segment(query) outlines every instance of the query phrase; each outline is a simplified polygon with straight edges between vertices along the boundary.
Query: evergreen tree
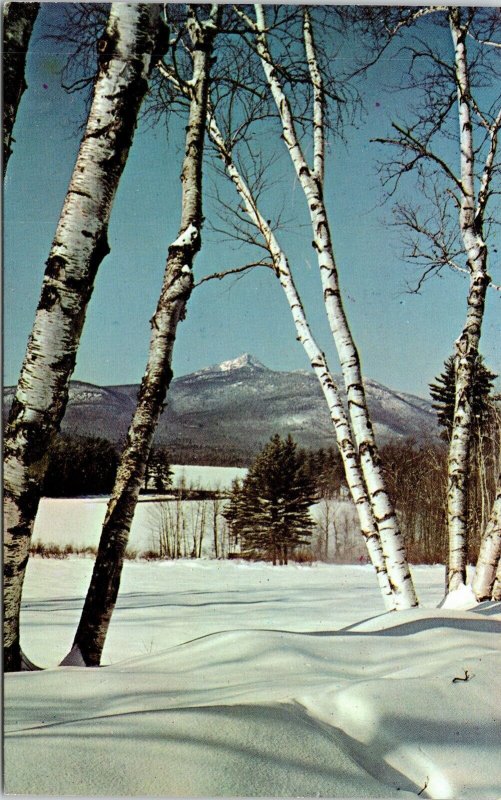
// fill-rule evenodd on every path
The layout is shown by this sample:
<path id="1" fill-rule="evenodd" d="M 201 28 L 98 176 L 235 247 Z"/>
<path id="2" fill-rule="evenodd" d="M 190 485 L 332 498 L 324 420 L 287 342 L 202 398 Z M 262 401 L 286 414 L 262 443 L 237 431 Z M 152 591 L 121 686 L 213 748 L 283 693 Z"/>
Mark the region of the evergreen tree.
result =
<path id="1" fill-rule="evenodd" d="M 305 470 L 304 456 L 297 451 L 297 446 L 289 435 L 284 441 L 276 434 L 256 458 L 242 484 L 233 483 L 229 506 L 225 514 L 233 536 L 246 550 L 270 558 L 274 563 L 287 564 L 296 547 L 309 543 L 314 524 L 309 512 L 309 506 L 316 500 L 314 483 Z"/>
<path id="2" fill-rule="evenodd" d="M 455 375 L 454 356 L 450 356 L 444 363 L 444 371 L 436 378 L 434 383 L 429 383 L 430 395 L 435 402 L 431 405 L 437 413 L 439 423 L 444 429 L 443 437 L 449 442 L 453 424 L 455 401 Z M 485 366 L 482 356 L 478 356 L 475 363 L 473 375 L 472 394 L 471 402 L 476 431 L 488 421 L 491 407 L 489 400 L 497 375 Z"/>
<path id="3" fill-rule="evenodd" d="M 172 470 L 170 469 L 169 456 L 167 449 L 163 447 L 152 446 L 147 461 L 142 492 L 154 491 L 161 493 L 170 488 L 172 484 Z"/>
<path id="4" fill-rule="evenodd" d="M 468 467 L 465 482 L 465 515 L 468 533 L 465 550 L 467 559 L 472 563 L 476 561 L 482 533 L 487 523 L 488 513 L 496 495 L 496 480 L 498 473 L 499 443 L 499 412 L 496 407 L 496 399 L 492 393 L 497 375 L 484 365 L 482 356 L 478 356 L 474 365 L 471 395 L 472 421 L 468 446 Z M 445 441 L 450 442 L 454 416 L 455 402 L 455 376 L 454 357 L 450 356 L 444 364 L 444 370 L 430 386 L 430 393 L 434 401 L 433 406 L 437 413 L 439 423 L 443 429 L 442 437 Z"/>

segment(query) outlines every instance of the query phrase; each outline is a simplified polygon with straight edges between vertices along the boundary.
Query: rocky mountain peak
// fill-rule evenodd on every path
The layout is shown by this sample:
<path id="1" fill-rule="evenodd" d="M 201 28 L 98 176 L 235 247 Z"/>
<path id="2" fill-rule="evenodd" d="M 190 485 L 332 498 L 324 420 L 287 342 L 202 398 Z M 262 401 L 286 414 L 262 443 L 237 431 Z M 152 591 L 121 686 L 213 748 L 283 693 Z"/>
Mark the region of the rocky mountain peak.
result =
<path id="1" fill-rule="evenodd" d="M 218 369 L 224 372 L 236 370 L 245 367 L 249 367 L 254 369 L 267 370 L 267 368 L 257 359 L 252 355 L 248 353 L 245 353 L 236 358 L 224 361 L 218 365 Z"/>

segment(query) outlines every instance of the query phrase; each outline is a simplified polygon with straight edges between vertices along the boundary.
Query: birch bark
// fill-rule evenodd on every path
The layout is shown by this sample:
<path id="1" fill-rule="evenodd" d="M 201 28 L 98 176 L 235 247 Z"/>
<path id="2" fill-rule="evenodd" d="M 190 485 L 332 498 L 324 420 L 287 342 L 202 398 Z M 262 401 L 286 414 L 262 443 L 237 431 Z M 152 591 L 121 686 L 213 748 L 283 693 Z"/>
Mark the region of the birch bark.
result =
<path id="1" fill-rule="evenodd" d="M 498 490 L 487 525 L 482 537 L 479 554 L 476 566 L 472 587 L 475 596 L 478 601 L 493 599 L 493 589 L 496 579 L 496 573 L 501 555 L 501 474 L 498 480 Z"/>
<path id="2" fill-rule="evenodd" d="M 262 5 L 255 5 L 256 20 L 255 29 L 257 51 L 282 123 L 283 138 L 307 201 L 323 289 L 326 312 L 341 365 L 347 396 L 349 413 L 362 467 L 362 471 L 381 542 L 390 583 L 395 599 L 396 608 L 401 609 L 412 607 L 418 603 L 405 553 L 404 541 L 393 506 L 386 489 L 365 395 L 359 357 L 347 320 L 342 301 L 332 239 L 323 196 L 324 141 L 323 118 L 324 95 L 320 72 L 317 65 L 309 12 L 305 9 L 304 37 L 306 54 L 314 93 L 313 133 L 314 147 L 314 169 L 309 167 L 296 133 L 293 112 L 280 83 L 267 42 L 265 13 Z"/>
<path id="3" fill-rule="evenodd" d="M 158 5 L 114 3 L 112 7 L 105 35 L 101 41 L 100 67 L 87 124 L 48 260 L 41 295 L 11 411 L 4 442 L 5 465 L 4 470 L 4 664 L 7 671 L 21 669 L 22 659 L 19 638 L 19 616 L 22 588 L 33 526 L 47 464 L 47 449 L 53 435 L 59 426 L 66 407 L 69 381 L 75 364 L 77 349 L 96 274 L 101 261 L 108 252 L 107 227 L 113 200 L 132 140 L 140 104 L 147 87 L 160 11 Z"/>
<path id="4" fill-rule="evenodd" d="M 494 601 L 501 601 L 501 557 L 498 562 L 494 584 L 493 586 L 491 599 Z"/>
<path id="5" fill-rule="evenodd" d="M 489 186 L 496 146 L 499 121 L 491 129 L 491 143 L 482 178 L 478 203 L 475 192 L 475 161 L 471 112 L 471 96 L 466 45 L 467 27 L 462 26 L 459 8 L 451 8 L 448 14 L 454 50 L 460 144 L 461 200 L 459 219 L 462 239 L 467 257 L 470 274 L 470 281 L 465 325 L 455 344 L 455 406 L 448 460 L 448 478 L 447 507 L 449 542 L 449 558 L 448 587 L 450 592 L 466 582 L 467 540 L 467 489 L 471 434 L 473 421 L 471 404 L 474 368 L 478 353 L 484 310 L 486 293 L 490 278 L 487 272 L 487 247 L 483 234 L 483 215 L 489 192 Z"/>
<path id="6" fill-rule="evenodd" d="M 8 161 L 12 152 L 13 130 L 19 105 L 22 95 L 27 87 L 25 77 L 25 71 L 27 51 L 32 32 L 38 13 L 40 4 L 35 2 L 8 2 L 3 5 L 3 96 L 4 105 L 3 116 L 3 173 L 5 178 Z"/>
<path id="7" fill-rule="evenodd" d="M 395 600 L 386 569 L 381 543 L 367 495 L 356 450 L 353 444 L 352 432 L 335 382 L 329 370 L 324 354 L 318 346 L 311 332 L 300 296 L 299 297 L 288 261 L 265 217 L 260 213 L 251 190 L 244 180 L 233 160 L 231 152 L 227 147 L 212 112 L 209 115 L 209 134 L 225 165 L 228 174 L 241 198 L 243 205 L 250 220 L 260 233 L 271 256 L 275 273 L 281 285 L 289 305 L 297 333 L 297 339 L 302 345 L 318 380 L 329 410 L 351 495 L 357 511 L 361 530 L 372 563 L 375 569 L 379 586 L 387 609 L 392 610 L 395 606 Z"/>
<path id="8" fill-rule="evenodd" d="M 169 247 L 161 294 L 151 324 L 152 329 L 146 370 L 141 383 L 136 409 L 129 428 L 115 483 L 103 525 L 97 557 L 81 617 L 71 651 L 61 663 L 68 665 L 98 666 L 118 593 L 125 551 L 154 433 L 172 377 L 171 363 L 178 322 L 184 318 L 186 306 L 193 287 L 192 265 L 201 244 L 202 210 L 202 165 L 211 57 L 216 30 L 217 7 L 213 6 L 209 22 L 199 23 L 192 6 L 188 16 L 188 27 L 193 45 L 193 74 L 190 84 L 191 99 L 185 146 L 185 154 L 181 176 L 182 188 L 182 208 L 179 235 Z"/>

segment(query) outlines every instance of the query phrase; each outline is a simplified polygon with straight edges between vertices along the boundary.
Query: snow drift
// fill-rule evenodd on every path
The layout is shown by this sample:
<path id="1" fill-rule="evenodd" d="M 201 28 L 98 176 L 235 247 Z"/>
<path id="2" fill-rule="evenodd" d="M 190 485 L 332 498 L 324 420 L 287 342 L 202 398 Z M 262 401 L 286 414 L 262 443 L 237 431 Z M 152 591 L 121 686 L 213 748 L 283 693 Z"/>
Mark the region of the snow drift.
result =
<path id="1" fill-rule="evenodd" d="M 56 795 L 413 797 L 455 798 L 495 798 L 501 794 L 500 656 L 501 604 L 486 603 L 467 610 L 435 608 L 442 594 L 443 568 L 419 567 L 413 571 L 424 608 L 385 615 L 370 567 L 329 565 L 276 567 L 235 562 L 195 561 L 125 564 L 121 594 L 104 652 L 105 668 L 56 667 L 71 645 L 92 566 L 92 560 L 75 558 L 60 562 L 30 559 L 22 616 L 22 644 L 29 657 L 48 669 L 38 672 L 5 675 L 5 787 L 8 793 Z"/>

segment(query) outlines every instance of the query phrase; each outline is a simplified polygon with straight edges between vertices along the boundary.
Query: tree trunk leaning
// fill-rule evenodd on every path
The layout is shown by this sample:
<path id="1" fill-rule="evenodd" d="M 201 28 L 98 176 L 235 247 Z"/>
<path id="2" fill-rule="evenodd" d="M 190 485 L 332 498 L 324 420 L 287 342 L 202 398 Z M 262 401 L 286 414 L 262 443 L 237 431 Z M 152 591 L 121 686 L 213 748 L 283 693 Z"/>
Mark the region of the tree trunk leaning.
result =
<path id="1" fill-rule="evenodd" d="M 314 136 L 315 162 L 318 174 L 311 170 L 307 163 L 296 132 L 292 109 L 279 81 L 267 43 L 265 14 L 262 5 L 256 5 L 256 48 L 282 124 L 283 138 L 308 204 L 315 247 L 324 294 L 324 301 L 328 319 L 340 362 L 347 395 L 350 419 L 358 450 L 364 478 L 382 546 L 387 570 L 397 610 L 417 606 L 418 602 L 405 553 L 405 545 L 394 508 L 387 491 L 367 405 L 358 352 L 354 342 L 343 305 L 329 224 L 324 201 L 323 184 L 323 135 L 318 107 L 323 101 L 323 92 L 317 72 L 313 71 L 314 46 L 310 29 L 306 26 L 307 57 L 314 90 Z"/>
<path id="2" fill-rule="evenodd" d="M 5 462 L 4 471 L 4 664 L 7 671 L 20 669 L 19 617 L 22 588 L 32 532 L 47 465 L 47 451 L 54 433 L 58 430 L 67 404 L 69 381 L 75 365 L 77 350 L 98 267 L 108 251 L 107 227 L 113 201 L 135 131 L 138 111 L 147 87 L 160 19 L 159 5 L 114 3 L 111 8 L 108 24 L 100 45 L 100 65 L 87 124 L 46 267 L 41 295 L 11 411 L 4 441 Z"/>
<path id="3" fill-rule="evenodd" d="M 394 598 L 388 577 L 378 532 L 367 496 L 365 485 L 361 472 L 357 453 L 354 447 L 351 429 L 335 382 L 328 368 L 325 357 L 316 342 L 311 332 L 300 296 L 297 291 L 288 261 L 265 217 L 260 213 L 251 190 L 244 180 L 225 144 L 224 138 L 211 111 L 209 122 L 209 134 L 225 165 L 229 176 L 238 192 L 248 216 L 253 224 L 260 233 L 272 258 L 275 272 L 287 299 L 296 329 L 298 339 L 302 345 L 318 380 L 326 401 L 335 431 L 347 481 L 358 516 L 361 530 L 372 563 L 375 568 L 378 582 L 386 608 L 390 610 L 395 607 Z"/>
<path id="4" fill-rule="evenodd" d="M 495 580 L 494 582 L 491 599 L 494 601 L 501 601 L 501 557 L 498 562 Z"/>
<path id="5" fill-rule="evenodd" d="M 161 294 L 151 324 L 152 329 L 147 366 L 140 387 L 136 409 L 129 428 L 116 479 L 103 525 L 98 552 L 84 606 L 71 651 L 63 661 L 62 665 L 99 666 L 107 632 L 118 594 L 126 546 L 155 430 L 172 377 L 171 363 L 178 322 L 184 318 L 186 306 L 193 287 L 192 265 L 201 244 L 202 210 L 202 166 L 211 54 L 216 27 L 200 25 L 192 14 L 190 31 L 193 43 L 193 64 L 192 93 L 186 139 L 185 155 L 181 177 L 182 185 L 182 211 L 179 235 L 169 248 Z"/>
<path id="6" fill-rule="evenodd" d="M 491 515 L 482 538 L 472 586 L 473 591 L 477 600 L 482 601 L 491 599 L 497 571 L 501 555 L 501 475 L 498 480 L 498 491 L 492 508 Z"/>
<path id="7" fill-rule="evenodd" d="M 9 2 L 4 3 L 3 12 L 3 156 L 3 175 L 5 175 L 9 158 L 12 152 L 13 130 L 21 97 L 27 87 L 25 77 L 26 58 L 28 47 L 32 32 L 39 10 L 40 3 L 32 2 Z"/>

